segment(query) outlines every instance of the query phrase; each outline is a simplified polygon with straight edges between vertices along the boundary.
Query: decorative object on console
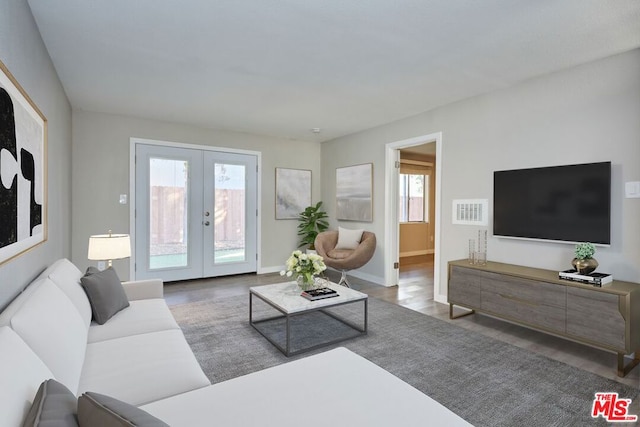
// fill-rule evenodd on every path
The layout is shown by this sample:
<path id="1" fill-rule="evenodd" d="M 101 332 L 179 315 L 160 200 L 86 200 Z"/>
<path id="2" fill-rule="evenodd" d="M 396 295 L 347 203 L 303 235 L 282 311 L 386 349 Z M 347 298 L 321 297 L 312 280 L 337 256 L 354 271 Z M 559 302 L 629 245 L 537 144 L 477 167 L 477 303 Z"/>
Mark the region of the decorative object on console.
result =
<path id="1" fill-rule="evenodd" d="M 46 161 L 47 139 L 47 120 L 2 62 L 0 62 L 0 156 L 1 160 L 0 173 L 0 245 L 0 264 L 13 258 L 35 246 L 47 241 L 47 186 Z"/>
<path id="2" fill-rule="evenodd" d="M 487 259 L 487 230 L 478 230 L 478 250 L 475 257 L 475 263 L 479 265 L 486 265 Z"/>
<path id="3" fill-rule="evenodd" d="M 587 275 L 596 270 L 599 264 L 593 257 L 595 253 L 595 246 L 591 243 L 578 243 L 575 248 L 575 257 L 572 261 L 572 265 L 577 272 L 582 275 Z"/>
<path id="4" fill-rule="evenodd" d="M 469 264 L 474 264 L 475 260 L 475 239 L 469 239 L 468 244 L 468 260 Z"/>
<path id="5" fill-rule="evenodd" d="M 309 249 L 315 249 L 314 244 L 316 236 L 320 233 L 328 229 L 329 225 L 326 219 L 329 216 L 321 209 L 322 205 L 322 201 L 320 201 L 314 206 L 309 206 L 302 212 L 298 216 L 300 224 L 298 226 L 298 235 L 302 237 L 298 247 L 302 247 L 308 245 Z"/>
<path id="6" fill-rule="evenodd" d="M 365 221 L 369 222 L 373 221 L 373 164 L 369 163 L 366 164 L 337 168 L 336 173 L 336 216 L 338 220 L 359 221 Z"/>
<path id="7" fill-rule="evenodd" d="M 108 261 L 108 267 L 112 267 L 112 260 L 117 259 L 123 259 L 131 256 L 131 249 L 130 238 L 128 234 L 113 234 L 111 230 L 106 235 L 92 235 L 89 240 L 88 255 L 88 260 Z"/>
<path id="8" fill-rule="evenodd" d="M 286 262 L 286 270 L 283 270 L 279 273 L 283 276 L 291 277 L 295 275 L 296 282 L 303 291 L 311 290 L 321 285 L 316 283 L 316 276 L 320 275 L 327 268 L 321 256 L 314 254 L 307 254 L 303 253 L 299 250 L 294 250 Z"/>
<path id="9" fill-rule="evenodd" d="M 305 170 L 281 168 L 276 168 L 275 185 L 276 189 L 275 214 L 275 219 L 297 219 L 301 211 L 311 204 L 311 184 L 312 175 L 310 170 Z"/>
<path id="10" fill-rule="evenodd" d="M 469 264 L 486 265 L 487 261 L 487 230 L 478 230 L 478 247 L 475 246 L 476 242 L 474 239 L 469 239 L 468 258 Z"/>
<path id="11" fill-rule="evenodd" d="M 581 283 L 590 284 L 597 287 L 613 282 L 613 278 L 611 274 L 593 272 L 587 275 L 578 274 L 575 269 L 571 269 L 559 272 L 559 278 L 563 280 L 568 280 Z"/>

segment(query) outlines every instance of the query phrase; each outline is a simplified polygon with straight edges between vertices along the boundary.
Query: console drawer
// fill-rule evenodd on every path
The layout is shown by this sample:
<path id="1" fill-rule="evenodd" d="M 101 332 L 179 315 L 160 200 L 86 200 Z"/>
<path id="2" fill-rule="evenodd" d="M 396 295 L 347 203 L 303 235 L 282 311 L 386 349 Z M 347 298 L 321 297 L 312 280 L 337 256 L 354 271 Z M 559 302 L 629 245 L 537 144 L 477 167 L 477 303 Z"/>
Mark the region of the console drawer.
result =
<path id="1" fill-rule="evenodd" d="M 481 271 L 476 272 L 483 291 L 495 293 L 518 300 L 529 302 L 535 304 L 552 306 L 564 308 L 566 303 L 566 288 L 555 284 L 540 282 L 507 275 Z"/>
<path id="2" fill-rule="evenodd" d="M 486 312 L 492 314 L 530 326 L 540 327 L 557 332 L 564 333 L 566 324 L 565 319 L 565 308 L 552 305 L 548 305 L 533 301 L 530 299 L 513 296 L 518 292 L 512 292 L 502 293 L 482 290 L 481 295 L 481 309 Z"/>
<path id="3" fill-rule="evenodd" d="M 625 351 L 625 335 L 626 325 L 625 320 L 620 312 L 619 303 L 620 296 L 606 293 L 570 287 L 567 292 L 567 306 L 566 315 L 567 333 L 598 344 Z"/>
<path id="4" fill-rule="evenodd" d="M 475 274 L 476 272 L 467 268 L 452 266 L 448 283 L 448 302 L 475 308 L 480 307 L 480 284 L 476 281 Z"/>

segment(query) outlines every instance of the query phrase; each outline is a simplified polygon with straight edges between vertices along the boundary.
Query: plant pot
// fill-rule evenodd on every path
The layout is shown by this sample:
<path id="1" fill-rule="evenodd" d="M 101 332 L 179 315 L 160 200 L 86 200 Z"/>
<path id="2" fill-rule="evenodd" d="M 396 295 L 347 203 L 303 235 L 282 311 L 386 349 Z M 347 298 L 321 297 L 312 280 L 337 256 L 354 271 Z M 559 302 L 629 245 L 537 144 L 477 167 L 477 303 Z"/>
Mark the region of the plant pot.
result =
<path id="1" fill-rule="evenodd" d="M 572 261 L 572 265 L 578 273 L 583 275 L 587 275 L 596 270 L 599 264 L 595 258 L 590 258 L 582 259 L 574 258 Z"/>

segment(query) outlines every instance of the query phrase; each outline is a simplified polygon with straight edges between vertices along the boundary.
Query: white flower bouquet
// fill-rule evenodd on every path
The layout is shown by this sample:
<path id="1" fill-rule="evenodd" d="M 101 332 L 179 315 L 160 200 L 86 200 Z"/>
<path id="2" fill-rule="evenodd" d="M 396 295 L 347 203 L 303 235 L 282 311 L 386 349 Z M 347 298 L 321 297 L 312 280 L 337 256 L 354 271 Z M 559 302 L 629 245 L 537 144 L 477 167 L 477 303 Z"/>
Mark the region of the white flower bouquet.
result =
<path id="1" fill-rule="evenodd" d="M 300 285 L 313 286 L 315 282 L 315 276 L 319 275 L 327 268 L 322 257 L 316 254 L 306 254 L 299 250 L 294 250 L 286 262 L 286 270 L 281 270 L 280 275 L 290 277 L 294 276 Z"/>

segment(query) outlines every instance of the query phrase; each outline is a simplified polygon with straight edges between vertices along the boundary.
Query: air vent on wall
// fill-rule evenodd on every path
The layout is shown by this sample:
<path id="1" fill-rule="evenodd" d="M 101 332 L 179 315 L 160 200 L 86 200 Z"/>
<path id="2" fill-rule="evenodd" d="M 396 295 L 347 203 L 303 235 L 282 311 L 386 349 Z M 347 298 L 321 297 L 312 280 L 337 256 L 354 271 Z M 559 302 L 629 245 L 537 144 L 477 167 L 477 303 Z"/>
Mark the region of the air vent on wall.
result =
<path id="1" fill-rule="evenodd" d="M 459 199 L 453 201 L 452 224 L 469 225 L 488 226 L 488 199 Z"/>

